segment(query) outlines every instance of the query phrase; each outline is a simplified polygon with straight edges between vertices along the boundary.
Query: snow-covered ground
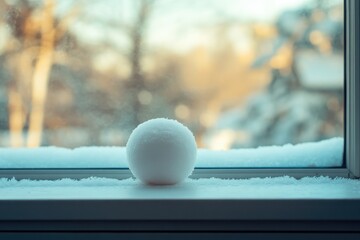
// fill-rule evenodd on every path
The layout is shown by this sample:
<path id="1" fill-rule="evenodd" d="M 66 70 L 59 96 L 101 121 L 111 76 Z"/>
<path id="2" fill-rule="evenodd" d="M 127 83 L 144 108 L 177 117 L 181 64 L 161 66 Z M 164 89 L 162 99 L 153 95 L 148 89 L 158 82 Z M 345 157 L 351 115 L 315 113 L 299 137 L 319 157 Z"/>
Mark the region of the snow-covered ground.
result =
<path id="1" fill-rule="evenodd" d="M 198 151 L 195 167 L 215 168 L 228 167 L 250 167 L 254 168 L 259 167 L 339 167 L 343 165 L 344 138 L 333 138 L 327 140 L 311 143 L 306 143 L 294 145 L 289 144 L 282 146 L 261 147 L 252 149 L 236 149 L 225 151 L 219 151 L 200 149 Z M 128 168 L 125 147 L 84 147 L 72 149 L 68 149 L 55 147 L 42 147 L 33 149 L 19 148 L 0 148 L 0 168 Z"/>
<path id="2" fill-rule="evenodd" d="M 188 179 L 184 182 L 180 184 L 172 186 L 146 186 L 133 179 L 120 180 L 103 178 L 91 178 L 79 180 L 64 179 L 53 181 L 42 181 L 6 179 L 0 179 L 0 199 L 314 199 L 318 198 L 325 199 L 360 198 L 360 181 L 356 180 L 340 178 L 335 179 L 331 179 L 327 177 L 309 177 L 298 180 L 291 177 L 284 176 L 275 178 L 259 178 L 234 180 L 218 179 L 213 178 L 209 179 Z"/>

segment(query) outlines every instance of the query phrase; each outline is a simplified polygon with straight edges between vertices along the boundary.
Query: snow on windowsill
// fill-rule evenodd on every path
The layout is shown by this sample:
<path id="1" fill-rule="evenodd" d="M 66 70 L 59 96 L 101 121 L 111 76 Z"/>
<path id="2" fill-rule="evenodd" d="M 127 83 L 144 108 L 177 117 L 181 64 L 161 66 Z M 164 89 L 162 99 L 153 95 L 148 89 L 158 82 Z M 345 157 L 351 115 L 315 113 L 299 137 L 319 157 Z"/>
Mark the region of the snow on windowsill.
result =
<path id="1" fill-rule="evenodd" d="M 289 144 L 282 146 L 261 147 L 253 149 L 236 149 L 224 151 L 216 151 L 203 149 L 199 149 L 195 167 L 213 167 L 217 168 L 228 167 L 252 168 L 261 167 L 341 167 L 343 163 L 344 138 L 332 138 L 318 142 L 293 145 Z M 73 149 L 69 149 L 56 147 L 41 147 L 32 149 L 24 148 L 0 148 L 0 168 L 103 168 L 128 168 L 126 157 L 126 152 L 124 147 L 82 147 Z"/>
<path id="2" fill-rule="evenodd" d="M 343 178 L 331 179 L 327 177 L 308 177 L 298 180 L 287 176 L 282 177 L 271 178 L 233 179 L 188 179 L 184 182 L 173 186 L 147 186 L 131 178 L 123 180 L 104 178 L 89 178 L 80 180 L 64 179 L 52 181 L 48 180 L 30 180 L 0 179 L 0 200 L 9 199 L 230 199 L 360 199 L 360 181 L 356 180 Z"/>
<path id="3" fill-rule="evenodd" d="M 292 199 L 323 198 L 327 199 L 354 198 L 360 198 L 360 181 L 340 178 L 332 179 L 325 177 L 304 178 L 299 180 L 285 176 L 274 178 L 260 178 L 232 180 L 220 179 L 188 179 L 183 183 L 172 186 L 146 186 L 133 179 L 120 180 L 105 178 L 89 178 L 80 180 L 66 179 L 52 181 L 48 180 L 32 180 L 0 179 L 0 199 L 151 199 L 247 199 L 251 198 L 270 199 Z M 294 145 L 263 147 L 252 149 L 241 149 L 226 151 L 214 151 L 199 149 L 196 167 L 337 167 L 343 164 L 343 155 L 344 143 L 342 138 L 334 138 L 319 142 Z M 6 148 L 0 149 L 0 168 L 122 168 L 127 167 L 125 148 L 121 147 L 84 147 L 71 150 L 62 148 L 49 147 L 34 149 L 12 149 Z"/>

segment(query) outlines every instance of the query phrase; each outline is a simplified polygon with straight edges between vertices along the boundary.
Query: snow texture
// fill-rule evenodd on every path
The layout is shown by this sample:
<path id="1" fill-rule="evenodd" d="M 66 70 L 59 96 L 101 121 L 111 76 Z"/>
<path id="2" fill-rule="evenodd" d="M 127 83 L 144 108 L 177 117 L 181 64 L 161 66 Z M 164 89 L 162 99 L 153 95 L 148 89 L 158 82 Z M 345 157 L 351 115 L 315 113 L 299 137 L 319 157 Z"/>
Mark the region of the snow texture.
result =
<path id="1" fill-rule="evenodd" d="M 212 167 L 312 167 L 339 167 L 343 165 L 344 138 L 332 138 L 318 142 L 293 145 L 289 144 L 282 146 L 261 147 L 252 149 L 237 149 L 225 151 L 218 151 L 199 149 L 198 152 L 195 167 L 211 168 Z M 128 168 L 126 153 L 125 147 L 84 147 L 72 149 L 68 149 L 55 147 L 42 147 L 33 149 L 21 148 L 0 148 L 0 168 Z"/>
<path id="2" fill-rule="evenodd" d="M 79 180 L 65 179 L 53 181 L 45 180 L 38 181 L 30 180 L 0 179 L 0 199 L 253 199 L 257 198 L 264 199 L 317 199 L 315 198 L 327 199 L 360 198 L 360 181 L 356 180 L 341 178 L 331 179 L 327 177 L 308 177 L 298 180 L 291 177 L 286 176 L 282 177 L 271 178 L 233 179 L 219 179 L 215 178 L 207 179 L 187 179 L 183 182 L 179 184 L 171 186 L 155 186 L 150 187 L 143 184 L 139 184 L 138 180 L 130 179 L 120 180 L 105 178 L 90 178 Z"/>
<path id="3" fill-rule="evenodd" d="M 126 148 L 129 167 L 134 176 L 145 183 L 165 185 L 170 184 L 175 184 L 182 181 L 190 175 L 194 169 L 197 151 L 195 139 L 191 131 L 186 127 L 175 120 L 161 118 L 157 118 L 145 122 L 136 127 L 130 136 Z"/>
<path id="4" fill-rule="evenodd" d="M 236 149 L 220 151 L 216 151 L 200 150 L 198 154 L 199 155 L 196 167 L 338 167 L 342 165 L 343 161 L 343 154 L 344 144 L 342 138 L 334 138 L 314 143 L 304 143 L 295 145 L 287 144 L 283 146 L 260 147 L 253 149 Z"/>

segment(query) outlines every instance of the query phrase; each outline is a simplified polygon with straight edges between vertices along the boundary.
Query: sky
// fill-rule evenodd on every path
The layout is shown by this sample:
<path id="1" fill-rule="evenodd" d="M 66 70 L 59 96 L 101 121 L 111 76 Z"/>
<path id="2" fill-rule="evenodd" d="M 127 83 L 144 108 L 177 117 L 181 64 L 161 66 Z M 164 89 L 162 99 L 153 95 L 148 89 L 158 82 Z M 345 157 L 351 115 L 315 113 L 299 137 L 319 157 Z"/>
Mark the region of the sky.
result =
<path id="1" fill-rule="evenodd" d="M 147 43 L 152 46 L 166 46 L 177 49 L 181 51 L 187 50 L 200 42 L 204 44 L 210 39 L 207 35 L 207 29 L 215 24 L 228 19 L 231 21 L 246 22 L 252 21 L 261 22 L 271 22 L 275 21 L 277 16 L 284 10 L 296 8 L 312 1 L 310 0 L 195 0 L 155 0 L 147 30 Z M 136 7 L 140 1 L 126 0 L 94 0 L 90 1 L 83 1 L 81 6 L 82 10 L 82 17 L 86 20 L 76 22 L 72 27 L 73 31 L 77 32 L 82 41 L 89 44 L 105 40 L 112 41 L 121 48 L 126 48 L 127 40 L 124 36 L 113 31 L 104 34 L 104 29 L 100 22 L 116 22 L 130 24 L 134 16 Z M 59 1 L 58 11 L 61 15 L 74 2 L 69 0 Z M 91 20 L 91 24 L 87 23 Z"/>

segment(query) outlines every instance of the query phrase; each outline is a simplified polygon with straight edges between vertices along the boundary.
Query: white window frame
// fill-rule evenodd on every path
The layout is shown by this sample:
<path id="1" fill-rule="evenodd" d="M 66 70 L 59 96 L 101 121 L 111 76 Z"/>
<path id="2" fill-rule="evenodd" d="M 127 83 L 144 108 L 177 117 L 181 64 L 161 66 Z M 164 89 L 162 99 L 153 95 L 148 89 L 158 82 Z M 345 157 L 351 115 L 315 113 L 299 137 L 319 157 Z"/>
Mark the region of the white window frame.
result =
<path id="1" fill-rule="evenodd" d="M 117 200 L 0 200 L 0 239 L 38 239 L 40 235 L 45 239 L 121 239 L 184 239 L 189 237 L 201 239 L 291 239 L 296 234 L 296 239 L 360 239 L 360 200 L 349 197 L 342 199 L 211 199 L 171 199 L 133 200 L 129 199 Z M 359 138 L 360 134 L 360 61 L 359 57 L 360 43 L 360 0 L 345 0 L 347 13 L 346 18 L 346 133 L 345 144 L 346 167 L 338 170 L 324 169 L 211 169 L 207 170 L 201 169 L 195 171 L 194 177 L 212 177 L 237 178 L 287 175 L 298 177 L 319 175 L 340 176 L 359 178 L 360 172 Z M 116 170 L 29 170 L 1 170 L 1 176 L 51 179 L 65 177 L 81 178 L 94 175 L 107 177 L 130 176 L 129 171 Z"/>

